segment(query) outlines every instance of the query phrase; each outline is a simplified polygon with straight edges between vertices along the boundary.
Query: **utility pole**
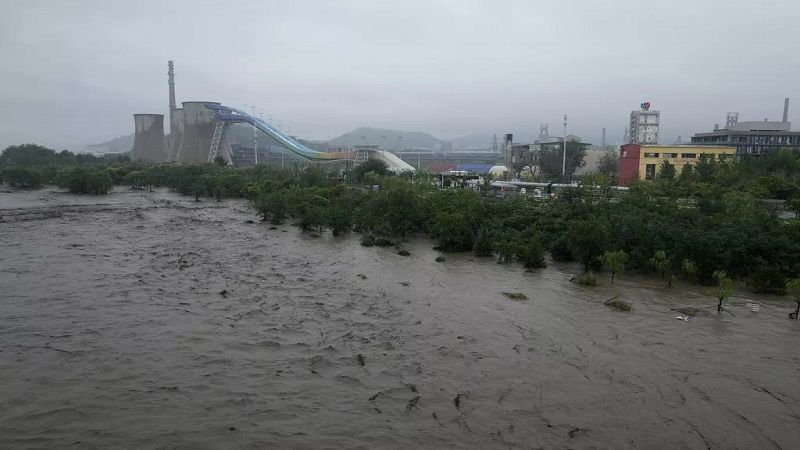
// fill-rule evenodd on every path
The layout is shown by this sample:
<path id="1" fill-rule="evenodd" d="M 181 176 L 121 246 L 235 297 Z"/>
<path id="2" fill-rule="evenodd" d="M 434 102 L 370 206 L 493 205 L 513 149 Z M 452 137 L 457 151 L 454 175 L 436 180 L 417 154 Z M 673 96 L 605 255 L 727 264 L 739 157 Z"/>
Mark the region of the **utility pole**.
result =
<path id="1" fill-rule="evenodd" d="M 254 156 L 254 165 L 258 165 L 257 146 L 257 130 L 256 125 L 254 120 L 253 123 L 253 134 Z M 245 109 L 249 107 L 252 113 L 251 116 L 255 119 L 255 105 L 250 105 L 244 104 Z"/>
<path id="2" fill-rule="evenodd" d="M 284 166 L 284 161 L 285 149 L 283 148 L 281 148 L 281 168 L 285 167 Z M 277 122 L 277 130 L 280 132 L 282 122 L 279 119 Z"/>
<path id="3" fill-rule="evenodd" d="M 257 128 L 254 120 L 253 125 L 253 133 L 254 155 L 254 164 L 256 165 L 258 164 L 257 143 Z M 253 116 L 255 116 L 255 106 L 251 105 L 252 115 Z"/>
<path id="4" fill-rule="evenodd" d="M 562 171 L 562 177 L 565 177 L 566 173 L 566 152 L 567 140 L 566 142 L 567 136 L 567 116 L 565 113 L 564 117 L 564 121 L 563 126 L 564 126 L 563 141 L 563 148 Z"/>

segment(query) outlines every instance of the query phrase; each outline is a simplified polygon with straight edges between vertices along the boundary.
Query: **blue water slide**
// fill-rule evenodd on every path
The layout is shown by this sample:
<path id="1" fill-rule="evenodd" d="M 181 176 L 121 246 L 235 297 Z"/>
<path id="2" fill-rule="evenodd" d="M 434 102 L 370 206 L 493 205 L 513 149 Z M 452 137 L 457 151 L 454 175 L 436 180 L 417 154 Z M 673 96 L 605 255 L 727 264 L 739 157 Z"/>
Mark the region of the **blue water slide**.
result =
<path id="1" fill-rule="evenodd" d="M 254 126 L 259 130 L 272 138 L 291 152 L 307 160 L 323 162 L 355 158 L 356 152 L 321 152 L 310 149 L 266 122 L 243 111 L 222 105 L 208 103 L 203 105 L 208 109 L 215 111 L 216 120 L 231 123 L 246 123 Z M 367 152 L 369 158 L 382 160 L 386 163 L 389 169 L 396 172 L 407 171 L 414 171 L 414 168 L 395 155 L 389 152 L 376 150 L 371 150 Z"/>
<path id="2" fill-rule="evenodd" d="M 216 119 L 230 123 L 246 123 L 256 127 L 260 131 L 269 136 L 291 152 L 305 159 L 315 161 L 331 161 L 341 159 L 345 159 L 348 155 L 345 153 L 339 153 L 321 152 L 313 150 L 296 141 L 296 140 L 273 127 L 266 122 L 243 111 L 233 108 L 221 105 L 205 104 L 205 107 L 216 112 Z"/>

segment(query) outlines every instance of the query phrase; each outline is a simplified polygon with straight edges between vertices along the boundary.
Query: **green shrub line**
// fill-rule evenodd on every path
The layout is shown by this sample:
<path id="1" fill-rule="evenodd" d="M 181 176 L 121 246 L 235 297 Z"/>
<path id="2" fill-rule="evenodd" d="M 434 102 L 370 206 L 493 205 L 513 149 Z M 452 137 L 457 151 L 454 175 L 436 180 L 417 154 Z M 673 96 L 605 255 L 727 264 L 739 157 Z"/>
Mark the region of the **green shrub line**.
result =
<path id="1" fill-rule="evenodd" d="M 524 194 L 499 200 L 468 189 L 439 189 L 436 175 L 421 173 L 393 177 L 379 161 L 371 161 L 343 174 L 331 172 L 329 166 L 309 164 L 282 168 L 266 165 L 240 168 L 211 165 L 147 164 L 116 156 L 101 157 L 54 151 L 35 145 L 10 146 L 0 154 L 0 181 L 22 188 L 55 184 L 76 193 L 106 194 L 115 186 L 142 189 L 165 187 L 196 199 L 247 198 L 265 222 L 275 225 L 287 222 L 315 234 L 326 230 L 337 236 L 353 231 L 361 233 L 361 245 L 393 246 L 415 234 L 430 236 L 441 253 L 471 252 L 480 257 L 494 257 L 499 264 L 519 263 L 529 270 L 545 267 L 547 253 L 555 261 L 577 261 L 583 267 L 585 283 L 591 284 L 595 273 L 606 270 L 610 279 L 631 272 L 660 274 L 668 288 L 674 279 L 726 286 L 716 295 L 720 309 L 728 295 L 729 280 L 748 283 L 755 291 L 785 295 L 788 281 L 800 277 L 800 220 L 779 218 L 762 199 L 784 200 L 788 212 L 800 213 L 800 154 L 783 150 L 762 157 L 720 161 L 703 157 L 697 165 L 671 177 L 632 184 L 627 192 L 612 190 L 608 176 L 584 176 L 579 186 L 558 192 L 557 198 L 545 201 Z"/>

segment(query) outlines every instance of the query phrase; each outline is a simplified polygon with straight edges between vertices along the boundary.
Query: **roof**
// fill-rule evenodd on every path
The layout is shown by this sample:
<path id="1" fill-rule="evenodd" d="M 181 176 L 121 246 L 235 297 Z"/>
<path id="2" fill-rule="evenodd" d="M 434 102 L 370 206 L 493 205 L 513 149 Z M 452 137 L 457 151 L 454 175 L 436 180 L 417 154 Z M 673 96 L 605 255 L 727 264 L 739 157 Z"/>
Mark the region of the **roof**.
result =
<path id="1" fill-rule="evenodd" d="M 745 121 L 743 122 L 739 122 L 735 124 L 731 131 L 791 131 L 791 122 L 765 121 Z"/>

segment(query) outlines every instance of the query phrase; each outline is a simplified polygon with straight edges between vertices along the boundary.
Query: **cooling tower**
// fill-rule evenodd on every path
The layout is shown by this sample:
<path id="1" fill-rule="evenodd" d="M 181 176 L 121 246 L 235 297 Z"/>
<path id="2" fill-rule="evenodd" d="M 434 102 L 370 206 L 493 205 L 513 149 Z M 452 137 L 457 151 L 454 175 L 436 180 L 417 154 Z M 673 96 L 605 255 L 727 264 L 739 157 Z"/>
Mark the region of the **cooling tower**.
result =
<path id="1" fill-rule="evenodd" d="M 204 107 L 204 104 L 213 104 L 218 105 L 221 103 L 215 102 L 190 101 L 188 102 L 182 102 L 183 108 L 183 129 L 182 138 L 175 159 L 177 162 L 185 164 L 201 164 L 207 162 L 216 122 L 215 117 L 215 112 Z M 222 142 L 220 148 L 226 144 Z"/>
<path id="2" fill-rule="evenodd" d="M 172 109 L 170 114 L 171 118 L 169 141 L 169 154 L 168 161 L 172 162 L 176 161 L 178 152 L 182 139 L 184 126 L 183 109 L 181 108 Z"/>
<path id="3" fill-rule="evenodd" d="M 167 144 L 164 133 L 164 115 L 160 114 L 134 114 L 135 131 L 134 144 L 132 149 L 131 158 L 134 160 L 140 160 L 152 162 L 162 162 L 166 161 L 168 154 Z"/>

